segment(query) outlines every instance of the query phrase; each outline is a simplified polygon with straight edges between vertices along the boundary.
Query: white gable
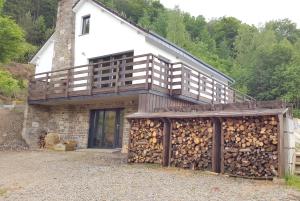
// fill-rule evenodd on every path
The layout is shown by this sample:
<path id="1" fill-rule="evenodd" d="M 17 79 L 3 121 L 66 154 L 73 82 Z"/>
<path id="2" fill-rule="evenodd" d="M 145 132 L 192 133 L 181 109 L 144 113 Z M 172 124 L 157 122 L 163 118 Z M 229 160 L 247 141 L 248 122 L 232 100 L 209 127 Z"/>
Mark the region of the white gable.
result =
<path id="1" fill-rule="evenodd" d="M 51 71 L 52 67 L 52 62 L 54 55 L 54 33 L 42 47 L 35 56 L 31 59 L 30 63 L 35 65 L 36 67 L 35 72 L 36 74 L 39 73 Z"/>
<path id="2" fill-rule="evenodd" d="M 161 55 L 174 61 L 179 61 L 171 54 L 146 41 L 145 33 L 109 12 L 104 9 L 102 9 L 92 1 L 84 1 L 75 12 L 76 12 L 76 21 L 75 25 L 76 29 L 75 34 L 75 65 L 83 65 L 88 63 L 88 59 L 101 56 L 130 50 L 134 50 L 134 54 L 137 55 L 148 53 L 152 53 L 157 55 Z M 86 16 L 90 14 L 90 33 L 85 35 L 81 35 L 82 27 L 82 17 Z"/>
<path id="3" fill-rule="evenodd" d="M 76 14 L 75 29 L 75 65 L 83 65 L 88 63 L 89 58 L 93 58 L 106 55 L 133 50 L 135 55 L 151 53 L 155 55 L 160 55 L 171 60 L 171 62 L 184 62 L 197 69 L 202 69 L 202 72 L 209 75 L 212 75 L 216 78 L 228 83 L 228 79 L 220 73 L 215 70 L 212 70 L 171 45 L 148 33 L 146 33 L 142 30 L 126 21 L 100 5 L 91 0 L 82 0 L 74 7 L 74 11 Z M 82 18 L 90 14 L 90 33 L 86 35 L 81 35 L 82 27 Z"/>

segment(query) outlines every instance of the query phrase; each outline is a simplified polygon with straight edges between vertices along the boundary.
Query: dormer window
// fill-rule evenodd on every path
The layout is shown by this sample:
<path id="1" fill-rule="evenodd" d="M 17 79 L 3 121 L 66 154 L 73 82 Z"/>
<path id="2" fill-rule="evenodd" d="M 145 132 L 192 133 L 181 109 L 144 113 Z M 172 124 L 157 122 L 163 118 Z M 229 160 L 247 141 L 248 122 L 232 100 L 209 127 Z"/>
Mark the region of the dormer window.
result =
<path id="1" fill-rule="evenodd" d="M 90 15 L 86 16 L 85 15 L 82 19 L 82 35 L 89 34 L 90 28 Z"/>

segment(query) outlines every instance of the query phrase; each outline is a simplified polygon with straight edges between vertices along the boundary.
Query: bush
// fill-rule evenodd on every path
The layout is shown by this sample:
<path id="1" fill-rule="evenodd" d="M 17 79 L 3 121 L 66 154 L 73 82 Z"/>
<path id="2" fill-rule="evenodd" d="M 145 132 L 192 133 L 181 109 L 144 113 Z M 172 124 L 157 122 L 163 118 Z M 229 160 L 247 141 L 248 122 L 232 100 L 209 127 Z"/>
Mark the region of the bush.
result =
<path id="1" fill-rule="evenodd" d="M 1 94 L 8 97 L 15 97 L 15 96 L 20 90 L 20 88 L 18 80 L 14 79 L 10 73 L 6 71 L 0 70 L 0 94 Z"/>

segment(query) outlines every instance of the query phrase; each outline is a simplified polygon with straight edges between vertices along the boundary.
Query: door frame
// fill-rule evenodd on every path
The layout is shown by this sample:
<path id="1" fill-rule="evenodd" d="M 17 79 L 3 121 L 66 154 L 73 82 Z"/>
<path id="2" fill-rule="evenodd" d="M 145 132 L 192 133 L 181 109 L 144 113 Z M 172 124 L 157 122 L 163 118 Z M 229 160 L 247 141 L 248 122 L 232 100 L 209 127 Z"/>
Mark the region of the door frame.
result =
<path id="1" fill-rule="evenodd" d="M 88 145 L 87 147 L 90 149 L 111 149 L 122 148 L 122 142 L 123 136 L 122 135 L 123 129 L 122 115 L 121 115 L 124 110 L 124 108 L 111 108 L 107 109 L 94 109 L 90 110 L 89 115 L 90 120 L 89 121 L 88 143 Z M 94 136 L 95 134 L 95 129 L 96 131 L 98 127 L 99 115 L 96 118 L 97 112 L 104 112 L 104 121 L 105 121 L 105 115 L 107 111 L 116 112 L 115 127 L 115 131 L 113 147 L 112 148 L 108 148 L 100 146 L 101 147 L 95 147 L 95 145 L 93 143 Z M 102 138 L 104 138 L 105 122 L 104 122 L 104 125 L 102 129 L 102 134 L 103 134 Z M 122 136 L 122 138 L 120 138 L 121 136 Z"/>

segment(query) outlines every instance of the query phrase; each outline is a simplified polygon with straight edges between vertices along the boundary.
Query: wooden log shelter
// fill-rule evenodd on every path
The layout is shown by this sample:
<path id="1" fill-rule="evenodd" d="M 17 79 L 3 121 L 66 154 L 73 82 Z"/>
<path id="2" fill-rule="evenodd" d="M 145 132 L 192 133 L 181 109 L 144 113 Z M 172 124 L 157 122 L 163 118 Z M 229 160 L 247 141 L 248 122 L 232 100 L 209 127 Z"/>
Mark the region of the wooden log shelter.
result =
<path id="1" fill-rule="evenodd" d="M 150 113 L 137 113 L 127 116 L 131 124 L 128 163 L 154 163 L 181 168 L 187 168 L 195 170 L 206 170 L 240 177 L 253 178 L 264 178 L 283 177 L 286 171 L 285 158 L 286 153 L 284 149 L 284 118 L 290 118 L 290 111 L 286 105 L 278 102 L 260 102 L 256 103 L 242 103 L 218 106 L 214 105 L 193 106 L 187 107 L 158 109 L 158 112 Z"/>

